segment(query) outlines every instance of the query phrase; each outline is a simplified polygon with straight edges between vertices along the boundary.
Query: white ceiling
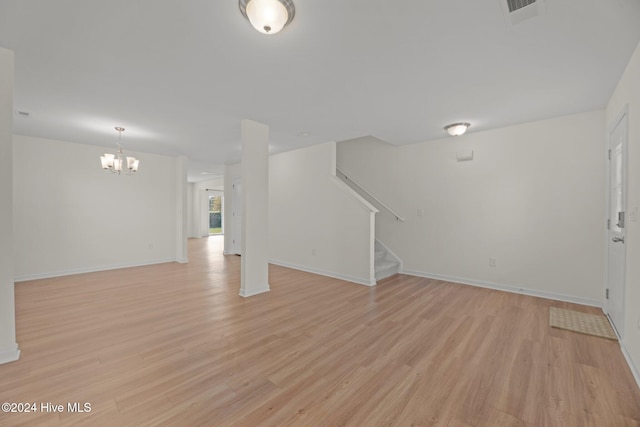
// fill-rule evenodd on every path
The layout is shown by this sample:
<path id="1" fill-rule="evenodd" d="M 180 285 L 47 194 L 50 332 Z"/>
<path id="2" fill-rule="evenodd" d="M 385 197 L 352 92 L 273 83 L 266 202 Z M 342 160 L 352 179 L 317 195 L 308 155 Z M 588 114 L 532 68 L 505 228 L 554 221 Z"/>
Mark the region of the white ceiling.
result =
<path id="1" fill-rule="evenodd" d="M 30 112 L 30 118 L 14 117 L 14 133 L 113 147 L 117 136 L 113 126 L 125 126 L 124 149 L 172 155 L 183 154 L 190 158 L 190 182 L 219 176 L 223 164 L 240 161 L 240 119 L 249 118 L 270 125 L 272 153 L 314 144 L 371 135 L 394 144 L 413 143 L 446 136 L 442 126 L 459 120 L 472 123 L 471 132 L 604 107 L 640 38 L 640 0 L 546 0 L 544 14 L 516 25 L 507 24 L 501 0 L 295 0 L 296 17 L 279 35 L 265 36 L 255 31 L 239 12 L 237 0 L 56 0 L 0 0 L 0 45 L 15 51 L 15 109 Z"/>

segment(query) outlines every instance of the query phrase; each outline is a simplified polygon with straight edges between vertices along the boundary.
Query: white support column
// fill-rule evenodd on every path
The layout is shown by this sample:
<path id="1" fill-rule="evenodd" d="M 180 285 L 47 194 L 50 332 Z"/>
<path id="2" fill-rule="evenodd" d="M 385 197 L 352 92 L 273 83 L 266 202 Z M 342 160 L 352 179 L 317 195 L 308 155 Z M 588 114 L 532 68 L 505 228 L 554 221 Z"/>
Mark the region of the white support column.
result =
<path id="1" fill-rule="evenodd" d="M 180 263 L 188 263 L 187 243 L 188 229 L 188 222 L 187 217 L 188 213 L 187 204 L 187 196 L 188 190 L 187 173 L 188 161 L 185 156 L 178 156 L 176 159 L 176 261 Z"/>
<path id="2" fill-rule="evenodd" d="M 248 297 L 269 291 L 268 269 L 268 174 L 269 158 L 268 154 L 269 130 L 267 126 L 250 120 L 243 120 L 241 124 L 242 146 L 242 153 L 241 170 L 243 190 L 242 241 L 241 282 L 240 296 Z"/>
<path id="3" fill-rule="evenodd" d="M 0 364 L 18 360 L 20 353 L 16 342 L 15 321 L 15 306 L 13 264 L 13 182 L 12 143 L 13 93 L 13 52 L 0 47 L 0 200 L 3 200 L 0 204 Z"/>

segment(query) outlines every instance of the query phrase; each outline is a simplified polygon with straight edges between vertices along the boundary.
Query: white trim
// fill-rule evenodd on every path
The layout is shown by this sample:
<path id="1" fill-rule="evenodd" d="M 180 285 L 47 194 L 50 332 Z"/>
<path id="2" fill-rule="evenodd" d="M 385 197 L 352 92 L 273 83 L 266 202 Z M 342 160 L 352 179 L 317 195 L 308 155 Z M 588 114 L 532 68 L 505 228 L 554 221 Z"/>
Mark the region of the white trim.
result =
<path id="1" fill-rule="evenodd" d="M 72 275 L 96 272 L 119 269 L 151 265 L 174 262 L 181 262 L 174 258 L 166 258 L 168 259 L 148 260 L 150 261 L 117 264 L 111 265 L 72 269 L 44 273 L 21 275 L 14 278 L 14 282 L 20 282 L 50 278 Z"/>
<path id="2" fill-rule="evenodd" d="M 608 223 L 609 219 L 609 210 L 610 196 L 609 192 L 610 170 L 609 149 L 609 129 L 606 128 L 604 138 L 605 142 L 604 146 L 605 172 L 604 181 L 605 185 L 604 192 L 604 216 L 605 224 L 601 224 L 604 228 L 603 243 L 604 250 L 602 286 L 601 295 L 603 312 L 608 316 L 608 302 L 606 296 L 606 290 L 608 286 L 608 267 L 609 249 L 608 245 L 609 233 Z"/>
<path id="3" fill-rule="evenodd" d="M 619 339 L 620 346 L 623 354 L 638 386 L 640 389 L 640 372 L 635 365 L 623 339 Z"/>
<path id="4" fill-rule="evenodd" d="M 623 180 L 623 198 L 625 202 L 624 208 L 627 215 L 626 219 L 628 224 L 628 165 L 628 150 L 629 128 L 628 105 L 626 103 L 613 121 L 607 125 L 605 139 L 605 220 L 614 220 L 609 218 L 610 210 L 610 201 L 611 159 L 609 159 L 609 153 L 611 142 L 611 134 L 616 128 L 620 122 L 626 118 L 625 135 L 625 139 L 623 142 L 623 169 L 624 173 Z M 602 304 L 603 310 L 608 316 L 610 315 L 610 301 L 606 297 L 606 291 L 609 286 L 609 245 L 610 231 L 605 225 L 604 242 L 604 272 L 602 294 Z M 623 276 L 623 295 L 626 302 L 626 274 L 627 252 L 625 243 L 624 248 L 624 263 L 625 261 Z M 625 322 L 626 304 L 623 304 L 622 323 L 622 330 L 624 334 Z M 609 317 L 612 324 L 615 324 Z"/>
<path id="5" fill-rule="evenodd" d="M 271 286 L 267 285 L 265 286 L 254 290 L 248 291 L 243 290 L 245 289 L 240 289 L 240 291 L 239 295 L 242 297 L 246 298 L 257 295 L 269 292 L 270 291 L 270 287 Z"/>
<path id="6" fill-rule="evenodd" d="M 176 262 L 183 264 L 185 264 L 189 262 L 189 260 L 187 256 L 186 258 L 178 259 L 176 259 Z"/>
<path id="7" fill-rule="evenodd" d="M 376 216 L 375 212 L 371 212 L 369 218 L 369 282 L 372 283 L 377 284 L 376 274 L 375 267 L 375 249 L 376 245 L 375 232 L 375 226 Z"/>
<path id="8" fill-rule="evenodd" d="M 508 292 L 538 297 L 548 299 L 573 303 L 601 308 L 601 301 L 551 292 L 534 290 L 510 285 L 504 285 L 481 281 L 450 276 L 436 274 L 412 270 L 402 270 L 400 273 L 415 276 L 422 277 L 468 285 Z"/>
<path id="9" fill-rule="evenodd" d="M 375 278 L 372 280 L 367 280 L 362 278 L 324 270 L 301 266 L 285 262 L 273 260 L 270 260 L 269 263 L 280 266 L 297 270 L 320 275 L 338 279 L 347 281 L 366 286 L 376 286 Z"/>
<path id="10" fill-rule="evenodd" d="M 20 351 L 17 344 L 15 344 L 9 348 L 4 350 L 0 350 L 0 364 L 3 364 L 11 362 L 16 361 L 18 360 L 20 355 Z"/>

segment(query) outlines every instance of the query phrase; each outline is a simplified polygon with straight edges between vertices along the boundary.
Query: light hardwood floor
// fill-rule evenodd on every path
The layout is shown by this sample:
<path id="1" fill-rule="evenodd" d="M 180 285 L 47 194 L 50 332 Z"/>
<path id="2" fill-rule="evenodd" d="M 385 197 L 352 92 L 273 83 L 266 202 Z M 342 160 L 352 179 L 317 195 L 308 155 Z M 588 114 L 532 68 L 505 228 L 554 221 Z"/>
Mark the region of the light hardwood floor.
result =
<path id="1" fill-rule="evenodd" d="M 20 283 L 16 285 L 17 336 L 22 352 L 20 361 L 0 366 L 0 401 L 65 404 L 65 413 L 0 414 L 0 425 L 175 426 L 522 426 L 640 426 L 640 393 L 616 342 L 550 328 L 547 321 L 550 305 L 595 313 L 599 309 L 403 275 L 394 276 L 371 288 L 275 266 L 270 267 L 271 292 L 247 299 L 239 297 L 239 256 L 221 256 L 221 237 L 189 241 L 189 265 L 165 264 Z M 91 403 L 91 413 L 66 413 L 67 402 Z"/>

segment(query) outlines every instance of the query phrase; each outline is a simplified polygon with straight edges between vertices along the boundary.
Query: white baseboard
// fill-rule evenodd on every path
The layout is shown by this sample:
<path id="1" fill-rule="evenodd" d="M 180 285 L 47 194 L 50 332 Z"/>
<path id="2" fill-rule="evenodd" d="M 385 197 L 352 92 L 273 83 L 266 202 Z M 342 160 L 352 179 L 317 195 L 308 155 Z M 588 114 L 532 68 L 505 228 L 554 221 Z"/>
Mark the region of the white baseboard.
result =
<path id="1" fill-rule="evenodd" d="M 320 275 L 334 278 L 347 281 L 366 286 L 375 286 L 376 284 L 375 278 L 367 280 L 362 278 L 357 277 L 314 268 L 292 264 L 293 263 L 281 262 L 283 261 L 270 260 L 269 263 L 280 266 L 306 272 Z"/>
<path id="2" fill-rule="evenodd" d="M 504 285 L 450 276 L 435 274 L 412 270 L 402 270 L 403 274 L 440 280 L 462 284 L 509 292 L 560 301 L 567 302 L 596 307 L 602 307 L 601 301 L 550 292 L 529 289 L 516 286 Z"/>
<path id="3" fill-rule="evenodd" d="M 189 259 L 187 258 L 178 258 L 180 259 L 176 259 L 176 262 L 183 264 L 185 264 L 189 262 Z"/>
<path id="4" fill-rule="evenodd" d="M 257 295 L 265 293 L 270 291 L 270 287 L 271 286 L 267 285 L 256 289 L 247 290 L 241 289 L 239 295 L 246 298 Z"/>
<path id="5" fill-rule="evenodd" d="M 619 339 L 620 346 L 623 354 L 631 371 L 638 386 L 640 389 L 640 372 L 636 366 L 629 352 L 623 339 Z"/>
<path id="6" fill-rule="evenodd" d="M 20 282 L 65 276 L 103 271 L 126 268 L 127 268 L 173 262 L 181 262 L 174 258 L 168 258 L 164 259 L 150 260 L 141 262 L 125 263 L 101 266 L 64 270 L 44 273 L 20 275 L 14 278 L 15 283 Z"/>
<path id="7" fill-rule="evenodd" d="M 17 344 L 15 344 L 9 348 L 5 349 L 0 349 L 0 364 L 3 364 L 19 360 L 20 352 Z"/>

